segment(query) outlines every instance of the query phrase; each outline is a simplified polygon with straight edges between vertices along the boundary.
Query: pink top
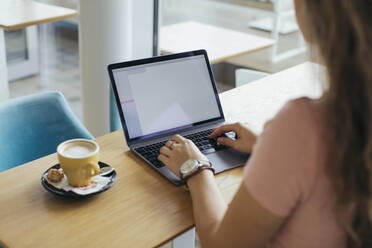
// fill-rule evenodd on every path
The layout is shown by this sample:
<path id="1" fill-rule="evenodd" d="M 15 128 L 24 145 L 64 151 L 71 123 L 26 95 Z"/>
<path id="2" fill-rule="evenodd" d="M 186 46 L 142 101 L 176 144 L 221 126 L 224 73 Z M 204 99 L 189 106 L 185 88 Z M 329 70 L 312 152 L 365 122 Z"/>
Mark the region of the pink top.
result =
<path id="1" fill-rule="evenodd" d="M 301 98 L 290 102 L 279 112 L 276 117 L 265 125 L 264 131 L 257 141 L 252 154 L 244 170 L 244 182 L 252 196 L 265 208 L 275 215 L 286 218 L 284 222 L 277 233 L 272 238 L 266 247 L 289 247 L 297 248 L 316 247 L 339 248 L 346 247 L 345 234 L 337 222 L 333 209 L 334 198 L 330 182 L 325 173 L 325 147 L 322 136 L 322 106 L 320 102 L 306 98 Z"/>

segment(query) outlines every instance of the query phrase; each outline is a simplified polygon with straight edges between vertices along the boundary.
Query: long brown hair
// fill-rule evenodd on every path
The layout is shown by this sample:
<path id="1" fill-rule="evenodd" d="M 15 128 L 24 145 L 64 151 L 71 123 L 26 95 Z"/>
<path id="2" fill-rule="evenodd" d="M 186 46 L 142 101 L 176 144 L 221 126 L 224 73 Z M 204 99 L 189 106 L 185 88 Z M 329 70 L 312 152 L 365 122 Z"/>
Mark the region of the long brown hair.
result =
<path id="1" fill-rule="evenodd" d="M 336 212 L 347 234 L 347 247 L 372 247 L 372 218 L 371 214 L 372 200 L 372 0 L 304 0 L 305 20 L 307 26 L 327 68 L 328 74 L 328 88 L 323 97 L 327 107 L 327 134 L 329 139 L 327 161 L 327 172 L 335 191 L 337 200 L 336 205 Z"/>

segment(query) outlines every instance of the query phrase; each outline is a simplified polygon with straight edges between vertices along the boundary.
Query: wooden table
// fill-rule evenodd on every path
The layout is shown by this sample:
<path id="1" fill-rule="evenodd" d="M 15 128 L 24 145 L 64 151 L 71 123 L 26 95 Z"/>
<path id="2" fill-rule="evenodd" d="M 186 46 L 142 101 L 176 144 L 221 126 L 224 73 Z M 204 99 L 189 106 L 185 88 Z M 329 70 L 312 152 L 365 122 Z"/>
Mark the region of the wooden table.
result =
<path id="1" fill-rule="evenodd" d="M 101 160 L 115 167 L 117 171 L 117 182 L 112 188 L 105 192 L 89 199 L 80 200 L 64 199 L 53 195 L 45 190 L 40 183 L 40 178 L 45 169 L 58 162 L 55 154 L 40 159 L 4 172 L 0 173 L 0 241 L 8 247 L 153 247 L 162 244 L 188 229 L 194 225 L 193 220 L 191 200 L 189 194 L 181 188 L 175 187 L 128 150 L 121 130 L 95 139 L 101 146 Z M 312 69 L 312 64 L 307 63 L 247 85 L 232 90 L 221 94 L 222 105 L 226 116 L 229 121 L 243 120 L 250 123 L 255 131 L 259 132 L 264 122 L 273 116 L 285 101 L 295 97 L 305 95 L 313 97 L 320 96 L 321 90 L 317 85 L 319 68 Z M 242 168 L 238 168 L 216 176 L 218 185 L 227 201 L 231 200 L 241 181 Z"/>
<path id="2" fill-rule="evenodd" d="M 160 48 L 162 52 L 166 54 L 171 53 L 183 52 L 192 50 L 203 49 L 207 50 L 209 59 L 212 64 L 222 62 L 229 59 L 269 47 L 275 44 L 274 40 L 261 37 L 218 27 L 208 25 L 196 22 L 185 22 L 162 27 L 160 30 Z"/>
<path id="3" fill-rule="evenodd" d="M 45 4 L 29 0 L 1 0 L 0 7 L 0 100 L 6 100 L 9 95 L 7 74 L 6 55 L 6 51 L 4 39 L 4 30 L 14 30 L 24 28 L 30 26 L 66 19 L 74 16 L 78 13 L 74 10 Z"/>

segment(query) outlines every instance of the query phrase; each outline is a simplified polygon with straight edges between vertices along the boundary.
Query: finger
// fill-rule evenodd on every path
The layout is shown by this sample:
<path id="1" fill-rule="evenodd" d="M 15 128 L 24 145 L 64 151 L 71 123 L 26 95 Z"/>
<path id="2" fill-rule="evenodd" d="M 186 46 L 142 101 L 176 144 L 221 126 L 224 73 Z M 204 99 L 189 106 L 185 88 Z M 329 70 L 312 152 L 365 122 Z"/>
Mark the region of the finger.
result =
<path id="1" fill-rule="evenodd" d="M 182 147 L 183 144 L 175 142 L 172 144 L 172 149 L 170 150 L 175 151 L 179 148 Z"/>
<path id="2" fill-rule="evenodd" d="M 217 128 L 211 133 L 209 137 L 212 138 L 214 138 L 224 133 L 230 132 L 231 131 L 235 131 L 233 132 L 237 133 L 239 123 L 235 123 L 233 124 L 228 124 L 221 126 Z"/>
<path id="3" fill-rule="evenodd" d="M 171 151 L 168 147 L 164 146 L 160 149 L 159 153 L 160 151 L 160 154 L 162 154 L 168 157 L 170 156 L 171 152 Z"/>
<path id="4" fill-rule="evenodd" d="M 166 142 L 165 145 L 167 148 L 171 149 L 171 148 L 173 144 L 175 142 L 170 140 Z"/>
<path id="5" fill-rule="evenodd" d="M 229 138 L 223 137 L 219 138 L 218 138 L 217 142 L 218 140 L 218 144 L 219 143 L 226 146 L 233 148 L 235 147 L 237 141 L 233 140 Z"/>
<path id="6" fill-rule="evenodd" d="M 161 153 L 158 157 L 159 162 L 160 161 L 166 165 L 170 164 L 169 163 L 170 158 L 169 160 L 169 158 L 162 154 Z"/>
<path id="7" fill-rule="evenodd" d="M 176 134 L 178 135 L 174 135 L 172 138 L 172 140 L 178 142 L 179 143 L 183 143 L 187 140 L 185 138 L 180 135 Z"/>

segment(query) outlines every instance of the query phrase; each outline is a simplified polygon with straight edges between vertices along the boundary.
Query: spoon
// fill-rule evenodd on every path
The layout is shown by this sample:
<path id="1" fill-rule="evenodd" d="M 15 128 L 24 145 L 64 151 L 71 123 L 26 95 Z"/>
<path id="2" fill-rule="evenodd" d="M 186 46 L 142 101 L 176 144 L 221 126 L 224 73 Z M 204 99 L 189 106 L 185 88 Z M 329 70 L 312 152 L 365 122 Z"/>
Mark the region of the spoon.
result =
<path id="1" fill-rule="evenodd" d="M 109 174 L 113 172 L 115 169 L 112 167 L 108 166 L 106 167 L 102 167 L 100 170 L 99 176 L 100 174 L 100 176 L 104 176 Z"/>

